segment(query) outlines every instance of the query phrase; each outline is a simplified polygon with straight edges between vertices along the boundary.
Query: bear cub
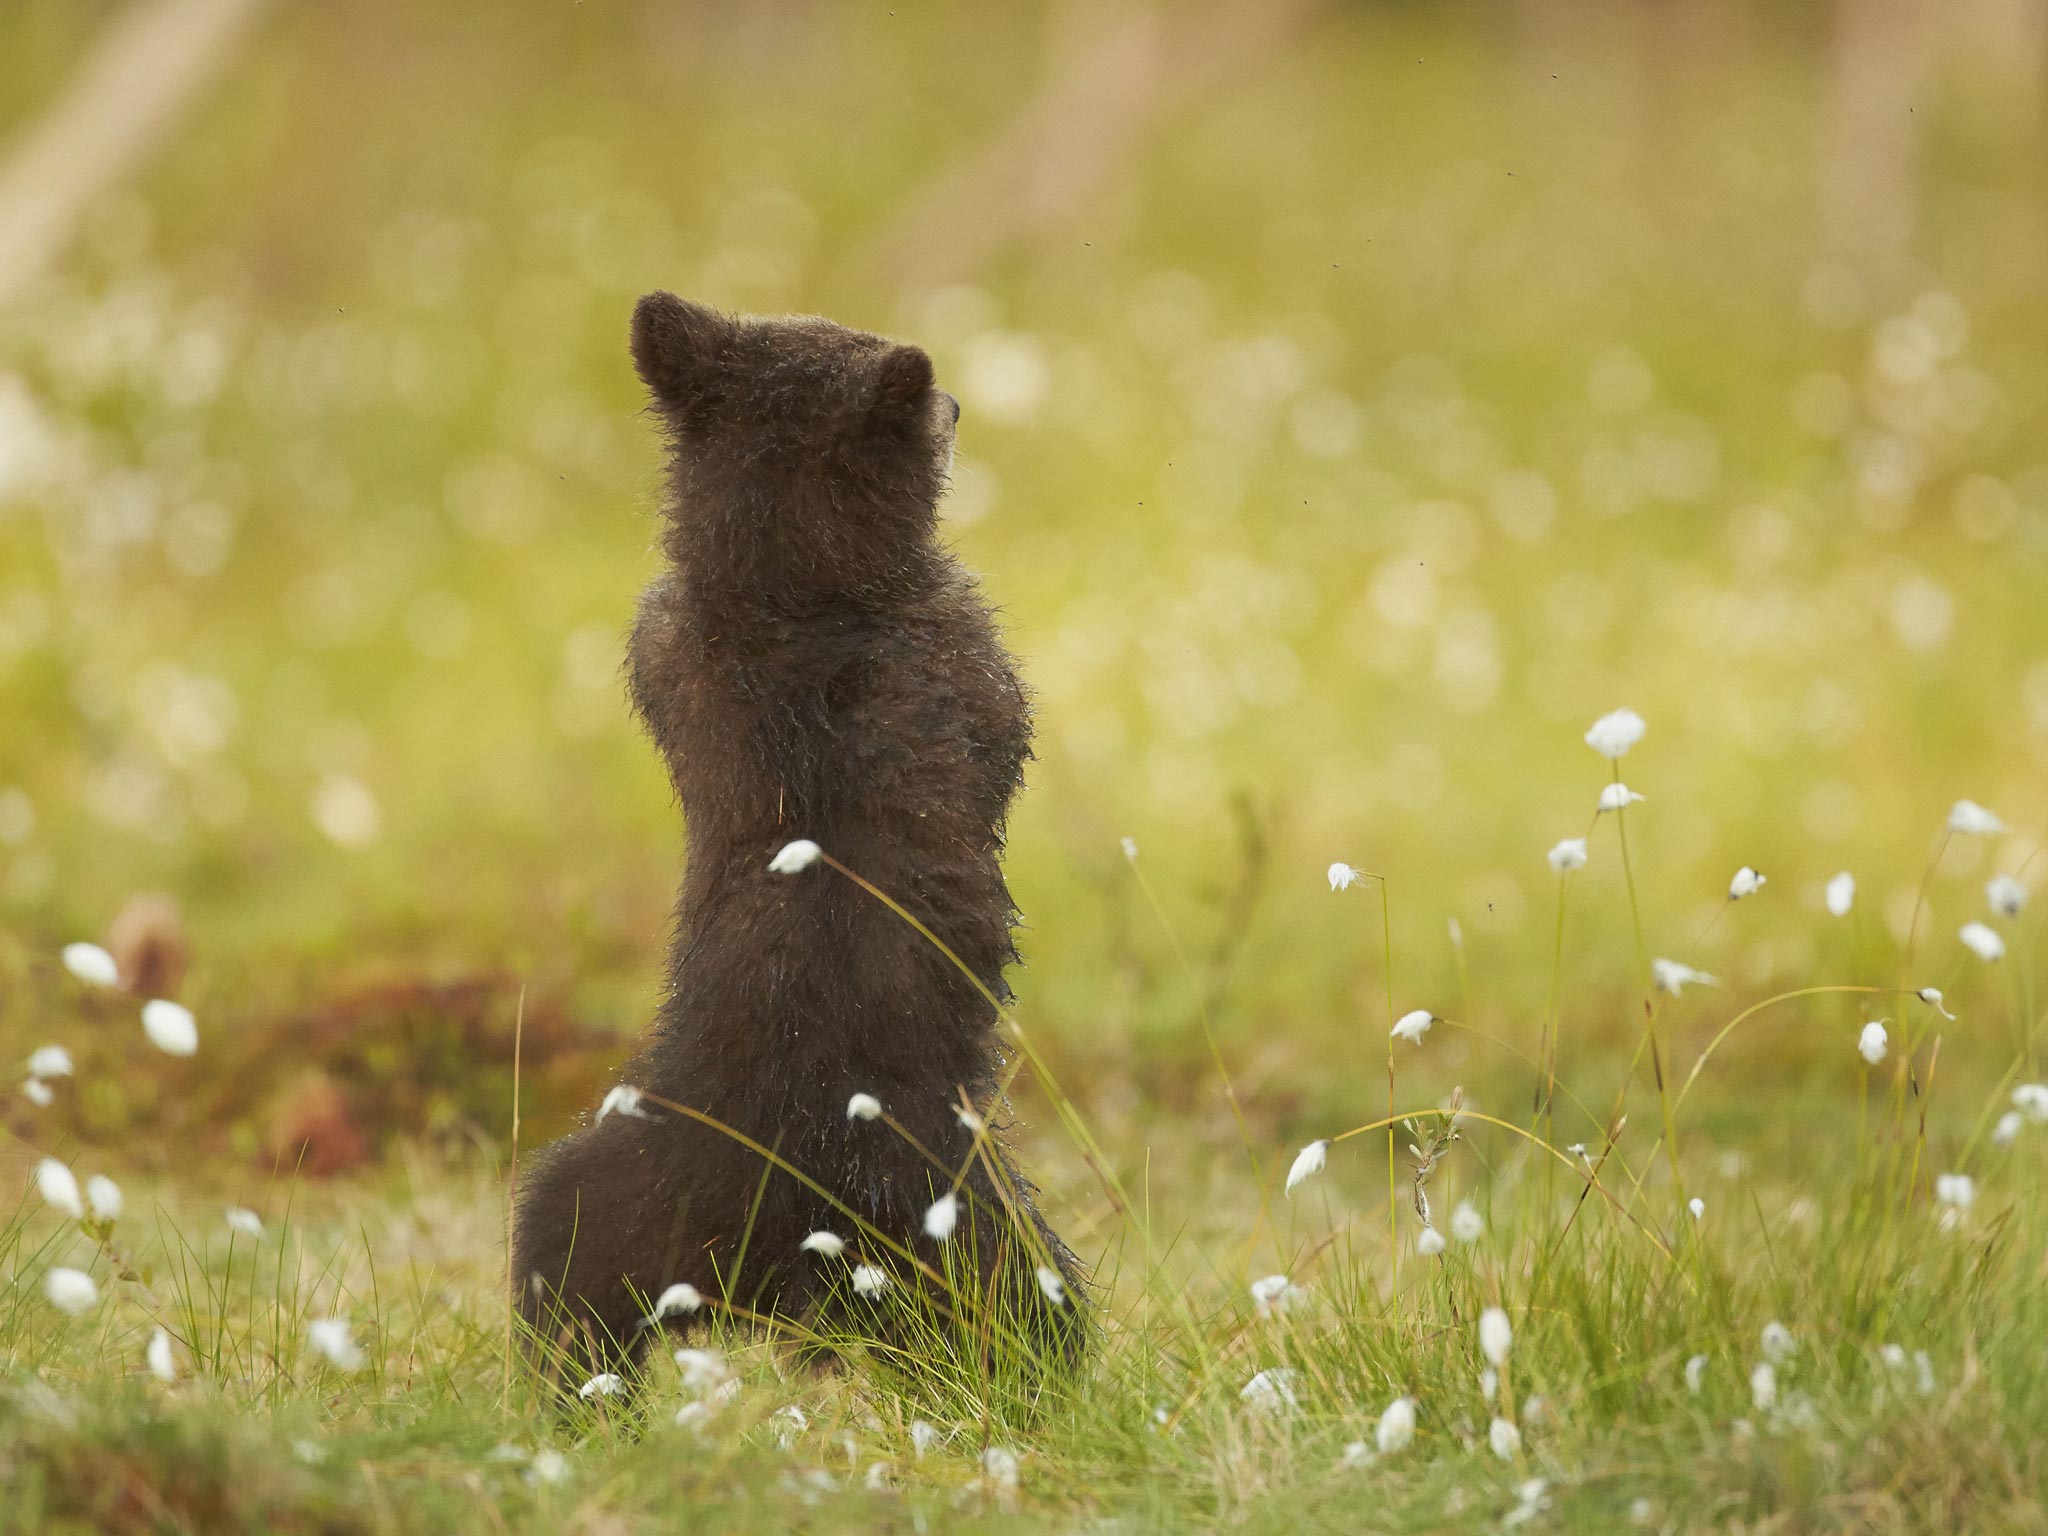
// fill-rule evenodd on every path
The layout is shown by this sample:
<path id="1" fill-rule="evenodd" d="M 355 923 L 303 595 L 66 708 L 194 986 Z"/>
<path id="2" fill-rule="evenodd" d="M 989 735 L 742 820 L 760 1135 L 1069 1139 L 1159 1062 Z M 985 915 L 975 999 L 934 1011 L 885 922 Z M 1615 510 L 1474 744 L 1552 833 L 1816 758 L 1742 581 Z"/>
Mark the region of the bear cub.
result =
<path id="1" fill-rule="evenodd" d="M 1084 1340 L 1081 1273 L 987 1122 L 1000 1110 L 997 1016 L 980 988 L 1003 999 L 1016 913 L 1000 869 L 1006 815 L 1029 753 L 1029 703 L 973 580 L 936 536 L 959 410 L 922 350 L 813 318 L 741 319 L 655 292 L 633 314 L 632 354 L 671 449 L 660 542 L 667 564 L 642 597 L 628 655 L 631 701 L 665 760 L 684 813 L 689 847 L 661 1006 L 624 1082 L 642 1092 L 543 1152 L 524 1180 L 513 1234 L 514 1282 L 522 1315 L 557 1369 L 603 1371 L 633 1358 L 652 1332 L 650 1309 L 672 1285 L 692 1286 L 706 1307 L 887 1334 L 879 1290 L 921 1289 L 942 1316 L 982 1305 L 1049 1362 L 1073 1359 Z M 952 950 L 974 980 L 880 901 L 822 862 L 794 874 L 770 870 L 779 850 L 806 838 L 900 902 Z M 941 1242 L 927 1213 L 950 1192 L 955 1225 Z M 854 1114 L 856 1094 L 880 1100 L 882 1118 Z"/>

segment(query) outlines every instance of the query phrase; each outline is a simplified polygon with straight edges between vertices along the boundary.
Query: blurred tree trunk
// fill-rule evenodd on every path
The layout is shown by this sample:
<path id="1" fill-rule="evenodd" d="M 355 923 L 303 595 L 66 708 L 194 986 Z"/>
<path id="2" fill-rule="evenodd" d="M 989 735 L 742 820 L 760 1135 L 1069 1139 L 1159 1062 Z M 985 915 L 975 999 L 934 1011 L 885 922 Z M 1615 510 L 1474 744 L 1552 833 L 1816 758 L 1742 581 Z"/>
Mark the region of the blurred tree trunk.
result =
<path id="1" fill-rule="evenodd" d="M 0 306 L 17 299 L 65 249 L 94 198 L 118 182 L 167 135 L 248 30 L 266 0 L 138 0 L 115 18 L 43 117 L 31 121 L 0 159 Z"/>
<path id="2" fill-rule="evenodd" d="M 1821 241 L 1824 251 L 1881 284 L 1899 281 L 1909 269 L 1918 225 L 1918 166 L 1925 109 L 1934 75 L 1939 0 L 1835 0 L 1828 44 L 1820 193 Z"/>

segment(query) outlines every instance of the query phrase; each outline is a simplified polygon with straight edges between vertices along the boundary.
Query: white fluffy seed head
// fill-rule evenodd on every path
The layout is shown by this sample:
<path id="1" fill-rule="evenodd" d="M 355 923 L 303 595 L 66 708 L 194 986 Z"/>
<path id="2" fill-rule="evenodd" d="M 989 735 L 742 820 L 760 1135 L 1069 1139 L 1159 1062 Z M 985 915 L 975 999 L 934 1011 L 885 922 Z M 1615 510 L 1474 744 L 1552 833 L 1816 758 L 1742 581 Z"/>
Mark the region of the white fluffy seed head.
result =
<path id="1" fill-rule="evenodd" d="M 1406 1448 L 1414 1439 L 1416 1427 L 1415 1399 L 1403 1395 L 1390 1403 L 1379 1418 L 1376 1428 L 1376 1445 L 1381 1454 L 1393 1454 Z"/>
<path id="2" fill-rule="evenodd" d="M 1752 867 L 1745 865 L 1739 869 L 1731 880 L 1728 893 L 1729 900 L 1736 901 L 1753 894 L 1767 883 L 1767 877 Z"/>
<path id="3" fill-rule="evenodd" d="M 1720 983 L 1716 977 L 1680 962 L 1660 957 L 1652 961 L 1653 982 L 1657 988 L 1673 996 L 1681 995 L 1686 985 L 1716 986 Z"/>
<path id="4" fill-rule="evenodd" d="M 1952 806 L 1948 820 L 1948 828 L 1953 833 L 1961 835 L 1984 836 L 1999 836 L 2007 830 L 2000 818 L 1981 805 L 1969 799 L 1960 799 Z"/>
<path id="5" fill-rule="evenodd" d="M 1687 1209 L 1696 1222 L 1703 1220 L 1706 1207 L 1703 1199 L 1699 1197 L 1693 1197 L 1687 1201 Z"/>
<path id="6" fill-rule="evenodd" d="M 1393 1038 L 1419 1042 L 1437 1019 L 1426 1010 L 1412 1010 L 1400 1018 L 1392 1027 L 1390 1033 Z"/>
<path id="7" fill-rule="evenodd" d="M 1847 916 L 1853 907 L 1856 893 L 1856 883 L 1854 875 L 1846 870 L 1838 873 L 1828 881 L 1825 890 L 1825 905 L 1830 914 L 1838 918 Z"/>
<path id="8" fill-rule="evenodd" d="M 1879 1065 L 1886 1057 L 1890 1045 L 1885 1020 L 1874 1020 L 1866 1023 L 1860 1032 L 1857 1048 L 1864 1060 L 1871 1065 Z"/>
<path id="9" fill-rule="evenodd" d="M 1505 1309 L 1495 1306 L 1486 1308 L 1482 1313 L 1478 1325 L 1478 1335 L 1482 1351 L 1490 1363 L 1497 1368 L 1504 1366 L 1513 1341 L 1513 1331 Z"/>
<path id="10" fill-rule="evenodd" d="M 807 870 L 817 863 L 822 856 L 823 851 L 819 844 L 809 839 L 797 839 L 786 844 L 777 852 L 768 865 L 770 872 L 785 875 L 795 875 Z"/>
<path id="11" fill-rule="evenodd" d="M 800 1244 L 801 1250 L 825 1257 L 837 1257 L 843 1254 L 846 1247 L 845 1239 L 830 1231 L 822 1229 L 811 1233 Z"/>
<path id="12" fill-rule="evenodd" d="M 259 1215 L 254 1211 L 245 1207 L 236 1206 L 227 1208 L 225 1215 L 225 1223 L 231 1232 L 259 1239 L 263 1234 L 263 1224 Z"/>
<path id="13" fill-rule="evenodd" d="M 1629 805 L 1644 802 L 1647 797 L 1629 789 L 1626 785 L 1616 782 L 1604 787 L 1597 802 L 1597 812 L 1602 813 L 1618 812 L 1626 809 Z"/>
<path id="14" fill-rule="evenodd" d="M 1326 873 L 1331 892 L 1339 892 L 1347 890 L 1361 878 L 1360 873 L 1355 867 L 1343 862 L 1334 862 L 1329 865 Z"/>
<path id="15" fill-rule="evenodd" d="M 2024 908 L 2028 897 L 2027 889 L 2013 876 L 2000 873 L 1986 884 L 1986 899 L 1992 910 L 1999 915 L 2008 919 L 2018 917 Z"/>
<path id="16" fill-rule="evenodd" d="M 2048 1084 L 2038 1083 L 2026 1083 L 2013 1088 L 2010 1098 L 2011 1103 L 2029 1119 L 2037 1123 L 2048 1122 Z"/>
<path id="17" fill-rule="evenodd" d="M 1777 1402 L 1777 1374 L 1775 1369 L 1768 1361 L 1758 1363 L 1752 1370 L 1750 1380 L 1753 1405 L 1759 1411 L 1769 1411 Z"/>
<path id="18" fill-rule="evenodd" d="M 1765 1325 L 1761 1335 L 1761 1345 L 1765 1358 L 1774 1364 L 1781 1364 L 1788 1360 L 1796 1350 L 1796 1341 L 1790 1330 L 1781 1322 L 1774 1319 Z"/>
<path id="19" fill-rule="evenodd" d="M 882 1104 L 874 1095 L 864 1092 L 856 1092 L 848 1100 L 846 1112 L 848 1120 L 874 1121 L 882 1114 Z"/>
<path id="20" fill-rule="evenodd" d="M 1426 1257 L 1441 1255 L 1445 1250 L 1447 1245 L 1443 1234 L 1432 1226 L 1425 1226 L 1416 1239 L 1416 1249 L 1419 1254 Z"/>
<path id="21" fill-rule="evenodd" d="M 85 942 L 73 942 L 62 949 L 62 962 L 66 970 L 79 981 L 95 987 L 112 988 L 118 985 L 119 975 L 117 962 L 107 950 L 96 944 Z"/>
<path id="22" fill-rule="evenodd" d="M 1298 1407 L 1298 1400 L 1293 1389 L 1295 1373 L 1287 1368 L 1269 1368 L 1257 1372 L 1240 1391 L 1240 1399 L 1256 1410 L 1270 1414 L 1284 1413 Z"/>
<path id="23" fill-rule="evenodd" d="M 1704 1378 L 1709 1362 L 1708 1357 L 1703 1354 L 1695 1354 L 1688 1359 L 1684 1368 L 1684 1379 L 1689 1394 L 1697 1395 L 1702 1389 Z"/>
<path id="24" fill-rule="evenodd" d="M 1942 989 L 1931 987 L 1923 987 L 1916 992 L 1916 997 L 1928 1006 L 1932 1008 L 1944 1018 L 1952 1022 L 1956 1021 L 1957 1016 L 1950 1012 L 1945 1005 L 1945 997 Z"/>
<path id="25" fill-rule="evenodd" d="M 1041 1292 L 1049 1303 L 1055 1307 L 1064 1305 L 1067 1298 L 1066 1282 L 1058 1271 L 1042 1264 L 1035 1267 L 1035 1278 Z"/>
<path id="26" fill-rule="evenodd" d="M 1293 1161 L 1286 1180 L 1285 1190 L 1289 1194 L 1305 1180 L 1321 1172 L 1326 1165 L 1328 1146 L 1327 1140 L 1317 1140 L 1302 1148 Z"/>
<path id="27" fill-rule="evenodd" d="M 2001 1147 L 2010 1145 L 2016 1141 L 2024 1128 L 2025 1121 L 2021 1112 L 2017 1110 L 2010 1110 L 2001 1115 L 1994 1127 L 1991 1136 L 1993 1144 Z"/>
<path id="28" fill-rule="evenodd" d="M 47 1107 L 54 1102 L 55 1094 L 45 1081 L 36 1077 L 29 1077 L 24 1081 L 21 1092 L 37 1107 Z"/>
<path id="29" fill-rule="evenodd" d="M 1552 869 L 1561 873 L 1567 873 L 1584 868 L 1589 860 L 1588 839 L 1580 837 L 1561 840 L 1548 851 L 1547 860 Z"/>
<path id="30" fill-rule="evenodd" d="M 32 1053 L 28 1061 L 28 1073 L 32 1078 L 41 1079 L 72 1075 L 74 1070 L 73 1062 L 69 1053 L 63 1046 L 53 1044 L 41 1047 Z"/>
<path id="31" fill-rule="evenodd" d="M 1476 1242 L 1484 1233 L 1484 1219 L 1479 1211 L 1468 1201 L 1460 1201 L 1454 1209 L 1449 1222 L 1451 1236 L 1462 1243 Z"/>
<path id="32" fill-rule="evenodd" d="M 1964 925 L 1959 932 L 1958 938 L 1977 958 L 1986 963 L 1994 963 L 2005 958 L 2006 944 L 2001 935 L 1984 923 L 1973 921 Z"/>
<path id="33" fill-rule="evenodd" d="M 643 1093 L 636 1086 L 621 1084 L 613 1087 L 605 1094 L 595 1117 L 595 1122 L 601 1122 L 610 1114 L 617 1113 L 625 1117 L 644 1119 L 654 1118 L 642 1107 Z"/>
<path id="34" fill-rule="evenodd" d="M 1506 1418 L 1494 1417 L 1489 1427 L 1489 1445 L 1494 1455 L 1502 1461 L 1513 1461 L 1521 1447 L 1521 1436 L 1517 1427 Z"/>
<path id="35" fill-rule="evenodd" d="M 650 1316 L 656 1323 L 671 1315 L 696 1313 L 703 1305 L 704 1298 L 697 1288 L 687 1283 L 678 1282 L 667 1287 L 659 1294 Z"/>
<path id="36" fill-rule="evenodd" d="M 1974 1180 L 1970 1175 L 1951 1173 L 1938 1176 L 1935 1182 L 1935 1191 L 1938 1202 L 1957 1211 L 1967 1210 L 1975 1201 L 1977 1192 Z"/>
<path id="37" fill-rule="evenodd" d="M 1617 761 L 1644 737 L 1647 725 L 1638 713 L 1628 708 L 1619 708 L 1597 719 L 1584 735 L 1585 742 L 1602 756 Z"/>
<path id="38" fill-rule="evenodd" d="M 44 1279 L 44 1293 L 47 1300 L 60 1311 L 75 1318 L 94 1308 L 99 1299 L 98 1287 L 90 1275 L 78 1269 L 60 1266 L 50 1269 Z"/>
<path id="39" fill-rule="evenodd" d="M 92 1219 L 100 1223 L 110 1223 L 118 1219 L 124 1208 L 123 1195 L 117 1184 L 106 1175 L 95 1175 L 87 1181 L 85 1189 L 87 1203 Z"/>
<path id="40" fill-rule="evenodd" d="M 855 1293 L 863 1297 L 874 1298 L 881 1296 L 891 1288 L 892 1281 L 887 1271 L 873 1265 L 864 1264 L 855 1267 L 851 1276 L 851 1282 Z"/>
<path id="41" fill-rule="evenodd" d="M 195 1016 L 185 1005 L 166 999 L 154 999 L 145 1003 L 140 1014 L 146 1036 L 157 1048 L 170 1055 L 188 1057 L 196 1053 L 199 1043 Z"/>
<path id="42" fill-rule="evenodd" d="M 957 1196 L 949 1192 L 936 1199 L 926 1210 L 922 1224 L 926 1235 L 939 1242 L 947 1242 L 952 1238 L 958 1222 L 959 1206 Z"/>
<path id="43" fill-rule="evenodd" d="M 588 1400 L 615 1395 L 624 1385 L 623 1379 L 618 1373 L 596 1373 L 578 1388 L 578 1398 Z"/>
<path id="44" fill-rule="evenodd" d="M 365 1355 L 354 1337 L 350 1321 L 345 1318 L 322 1318 L 312 1320 L 306 1325 L 309 1347 L 330 1365 L 345 1372 L 352 1372 L 361 1368 L 365 1362 Z"/>
<path id="45" fill-rule="evenodd" d="M 145 1350 L 145 1363 L 152 1376 L 160 1381 L 168 1383 L 175 1380 L 176 1374 L 171 1337 L 165 1329 L 160 1326 L 154 1329 L 151 1339 Z"/>
<path id="46" fill-rule="evenodd" d="M 72 1219 L 82 1219 L 86 1212 L 79 1185 L 71 1169 L 56 1159 L 46 1157 L 38 1163 L 36 1178 L 37 1190 L 43 1201 L 53 1209 Z"/>

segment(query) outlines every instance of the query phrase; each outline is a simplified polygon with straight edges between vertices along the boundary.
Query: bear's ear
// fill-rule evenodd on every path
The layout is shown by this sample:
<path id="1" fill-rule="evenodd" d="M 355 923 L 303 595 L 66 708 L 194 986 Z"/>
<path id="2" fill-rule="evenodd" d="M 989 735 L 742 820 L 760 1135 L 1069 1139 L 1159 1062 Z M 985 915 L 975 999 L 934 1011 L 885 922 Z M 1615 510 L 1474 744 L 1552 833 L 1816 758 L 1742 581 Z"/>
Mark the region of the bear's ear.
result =
<path id="1" fill-rule="evenodd" d="M 920 347 L 897 344 L 884 355 L 877 367 L 869 406 L 870 420 L 879 425 L 902 427 L 922 421 L 935 383 L 934 367 L 929 357 Z"/>
<path id="2" fill-rule="evenodd" d="M 637 372 L 659 404 L 672 407 L 686 406 L 702 392 L 704 378 L 733 334 L 733 321 L 715 311 L 683 300 L 664 290 L 643 296 L 635 306 L 630 344 Z"/>

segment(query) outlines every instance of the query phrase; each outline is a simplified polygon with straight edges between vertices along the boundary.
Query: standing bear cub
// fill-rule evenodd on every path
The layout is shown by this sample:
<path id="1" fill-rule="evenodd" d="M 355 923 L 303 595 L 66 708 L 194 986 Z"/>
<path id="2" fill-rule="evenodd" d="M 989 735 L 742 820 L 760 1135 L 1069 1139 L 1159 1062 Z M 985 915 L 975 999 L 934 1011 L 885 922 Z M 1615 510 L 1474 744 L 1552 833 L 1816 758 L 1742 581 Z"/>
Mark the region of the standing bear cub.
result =
<path id="1" fill-rule="evenodd" d="M 546 1150 L 526 1179 L 517 1211 L 513 1272 L 522 1314 L 555 1370 L 603 1370 L 635 1357 L 664 1295 L 832 1330 L 888 1330 L 887 1305 L 920 1291 L 940 1318 L 970 1312 L 1050 1360 L 1073 1358 L 1083 1342 L 1080 1274 L 986 1122 L 1000 1096 L 995 1011 L 982 991 L 1004 998 L 1016 912 L 999 868 L 1006 814 L 1029 753 L 1029 704 L 971 577 L 938 540 L 936 526 L 959 411 L 923 351 L 813 318 L 739 319 L 656 292 L 635 308 L 631 352 L 672 451 L 661 540 L 668 564 L 642 597 L 628 660 L 632 701 L 669 767 L 690 842 L 661 1007 L 611 1112 Z M 901 903 L 952 951 L 973 979 L 883 903 L 823 863 L 788 874 L 777 853 L 798 839 L 813 842 Z"/>

